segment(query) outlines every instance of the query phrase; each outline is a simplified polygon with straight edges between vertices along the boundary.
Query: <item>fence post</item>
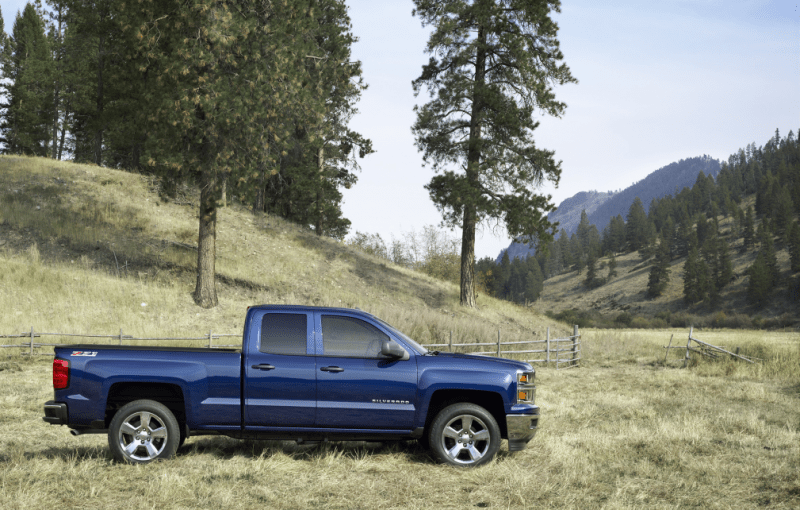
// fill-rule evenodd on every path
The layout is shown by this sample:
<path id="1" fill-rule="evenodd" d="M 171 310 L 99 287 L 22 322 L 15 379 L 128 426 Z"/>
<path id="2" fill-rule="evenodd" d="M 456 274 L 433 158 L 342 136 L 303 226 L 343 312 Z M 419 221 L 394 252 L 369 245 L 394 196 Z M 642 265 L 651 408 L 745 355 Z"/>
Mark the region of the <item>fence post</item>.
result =
<path id="1" fill-rule="evenodd" d="M 500 329 L 498 329 L 497 344 L 497 357 L 501 357 L 501 352 L 500 333 Z"/>
<path id="2" fill-rule="evenodd" d="M 575 366 L 575 360 L 577 352 L 576 350 L 577 346 L 577 340 L 579 337 L 579 326 L 574 324 L 574 329 L 572 341 L 572 358 L 570 366 Z"/>
<path id="3" fill-rule="evenodd" d="M 32 358 L 33 354 L 34 336 L 34 329 L 35 328 L 31 327 L 30 340 L 30 349 L 29 354 Z"/>
<path id="4" fill-rule="evenodd" d="M 212 330 L 209 330 L 209 339 L 208 348 L 210 349 L 212 346 Z"/>
<path id="5" fill-rule="evenodd" d="M 684 363 L 683 368 L 687 368 L 690 357 L 690 345 L 692 337 L 693 330 L 693 326 L 690 326 L 690 331 L 686 349 Z"/>
<path id="6" fill-rule="evenodd" d="M 550 360 L 550 327 L 547 327 L 546 344 L 546 362 L 547 366 L 549 366 Z"/>
<path id="7" fill-rule="evenodd" d="M 669 350 L 671 347 L 671 343 L 673 339 L 674 334 L 672 334 L 670 338 L 669 343 L 666 350 L 665 358 L 664 363 L 666 367 L 667 358 L 669 351 Z"/>

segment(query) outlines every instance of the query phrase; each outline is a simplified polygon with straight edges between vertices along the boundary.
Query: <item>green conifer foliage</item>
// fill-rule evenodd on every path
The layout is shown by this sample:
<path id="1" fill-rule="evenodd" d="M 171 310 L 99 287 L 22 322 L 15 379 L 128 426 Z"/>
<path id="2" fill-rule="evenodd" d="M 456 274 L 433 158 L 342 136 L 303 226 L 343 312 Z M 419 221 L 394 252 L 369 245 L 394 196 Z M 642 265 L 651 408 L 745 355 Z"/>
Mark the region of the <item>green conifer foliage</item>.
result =
<path id="1" fill-rule="evenodd" d="M 792 273 L 800 272 L 800 224 L 795 220 L 792 224 L 790 231 L 789 241 L 790 261 Z"/>
<path id="2" fill-rule="evenodd" d="M 10 54 L 3 67 L 3 77 L 11 81 L 2 86 L 9 99 L 0 123 L 0 132 L 5 143 L 4 153 L 21 154 L 45 157 L 49 155 L 51 126 L 53 117 L 53 62 L 43 20 L 32 4 L 28 3 L 22 12 L 17 15 L 9 43 Z"/>
<path id="3" fill-rule="evenodd" d="M 655 260 L 648 277 L 647 297 L 654 298 L 662 295 L 669 281 L 669 276 L 670 272 L 669 268 L 670 258 L 669 247 L 662 237 L 656 251 Z"/>
<path id="4" fill-rule="evenodd" d="M 709 273 L 707 265 L 700 257 L 696 248 L 693 248 L 690 252 L 684 265 L 683 271 L 684 275 L 684 299 L 687 304 L 693 304 L 702 301 L 708 295 Z"/>
<path id="5" fill-rule="evenodd" d="M 415 13 L 425 25 L 433 28 L 426 51 L 433 56 L 413 84 L 415 93 L 427 88 L 433 99 L 417 109 L 417 119 L 412 129 L 424 159 L 437 173 L 426 187 L 448 224 L 462 227 L 461 288 L 461 305 L 474 306 L 474 254 L 476 225 L 486 218 L 497 218 L 504 222 L 509 234 L 517 240 L 535 237 L 544 240 L 552 237 L 552 227 L 543 214 L 554 209 L 549 196 L 535 192 L 543 180 L 558 182 L 561 170 L 552 153 L 535 146 L 532 134 L 538 123 L 532 118 L 535 109 L 559 117 L 567 106 L 554 98 L 553 85 L 575 82 L 563 60 L 556 37 L 558 27 L 550 17 L 551 11 L 559 11 L 561 2 L 525 0 L 415 0 Z"/>

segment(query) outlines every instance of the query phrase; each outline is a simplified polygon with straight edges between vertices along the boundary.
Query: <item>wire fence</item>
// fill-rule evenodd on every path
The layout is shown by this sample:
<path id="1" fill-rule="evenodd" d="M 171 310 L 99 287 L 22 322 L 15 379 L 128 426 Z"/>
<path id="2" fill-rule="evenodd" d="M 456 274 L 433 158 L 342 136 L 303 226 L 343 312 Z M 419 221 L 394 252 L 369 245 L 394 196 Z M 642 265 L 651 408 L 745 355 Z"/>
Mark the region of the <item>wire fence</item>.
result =
<path id="1" fill-rule="evenodd" d="M 535 339 L 519 341 L 501 342 L 501 330 L 498 330 L 497 341 L 477 343 L 453 343 L 451 330 L 449 343 L 425 344 L 426 348 L 442 348 L 447 347 L 449 352 L 460 352 L 468 354 L 492 356 L 520 359 L 529 363 L 555 363 L 556 369 L 564 369 L 577 367 L 581 358 L 581 337 L 578 326 L 574 325 L 574 335 L 563 338 L 551 338 L 548 327 L 546 339 Z M 4 349 L 20 349 L 20 354 L 32 356 L 40 355 L 53 357 L 54 353 L 48 348 L 72 345 L 64 342 L 44 342 L 45 337 L 62 338 L 74 338 L 89 339 L 93 342 L 100 340 L 109 340 L 97 345 L 112 345 L 114 341 L 119 345 L 123 345 L 123 341 L 130 342 L 169 342 L 178 341 L 199 343 L 203 342 L 202 346 L 212 349 L 217 348 L 240 348 L 241 344 L 230 345 L 220 344 L 214 342 L 227 337 L 241 337 L 241 334 L 223 334 L 210 331 L 203 336 L 187 337 L 138 337 L 127 335 L 120 329 L 119 334 L 85 334 L 36 332 L 32 326 L 30 332 L 15 334 L 0 334 L 0 338 L 12 339 L 17 338 L 21 343 L 0 345 Z M 528 359 L 533 354 L 538 354 L 540 359 Z M 493 350 L 475 350 L 492 346 Z"/>

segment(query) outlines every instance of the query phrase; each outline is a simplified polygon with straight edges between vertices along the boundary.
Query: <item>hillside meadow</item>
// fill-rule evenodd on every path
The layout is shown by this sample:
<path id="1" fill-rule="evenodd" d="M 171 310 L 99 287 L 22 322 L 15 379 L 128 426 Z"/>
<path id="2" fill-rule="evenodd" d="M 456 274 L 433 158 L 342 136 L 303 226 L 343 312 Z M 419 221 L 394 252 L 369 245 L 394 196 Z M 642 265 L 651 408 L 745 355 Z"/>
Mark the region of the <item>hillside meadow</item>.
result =
<path id="1" fill-rule="evenodd" d="M 543 408 L 539 433 L 524 451 L 509 455 L 505 443 L 495 461 L 477 470 L 461 470 L 440 465 L 414 441 L 395 443 L 328 443 L 313 447 L 278 441 L 239 441 L 222 437 L 191 437 L 173 460 L 142 466 L 121 465 L 111 460 L 105 436 L 71 436 L 66 429 L 41 422 L 42 404 L 52 397 L 50 357 L 20 357 L 18 349 L 5 349 L 0 358 L 0 496 L 4 508 L 308 508 L 793 508 L 800 506 L 800 333 L 696 329 L 695 338 L 763 359 L 754 365 L 728 359 L 694 359 L 682 370 L 682 352 L 673 350 L 664 362 L 664 347 L 673 336 L 673 345 L 685 345 L 689 330 L 583 330 L 582 367 L 565 371 L 539 365 L 537 373 L 537 403 Z M 0 334 L 41 331 L 169 336 L 240 332 L 246 306 L 255 303 L 295 303 L 357 307 L 375 313 L 424 343 L 444 340 L 453 330 L 454 342 L 491 341 L 500 329 L 505 341 L 543 337 L 548 326 L 557 337 L 572 330 L 529 309 L 479 295 L 477 310 L 460 309 L 456 287 L 365 255 L 270 216 L 254 215 L 237 205 L 221 210 L 218 237 L 219 307 L 207 311 L 192 305 L 196 199 L 188 189 L 169 202 L 159 196 L 152 181 L 143 176 L 94 167 L 27 158 L 0 157 L 0 310 Z"/>

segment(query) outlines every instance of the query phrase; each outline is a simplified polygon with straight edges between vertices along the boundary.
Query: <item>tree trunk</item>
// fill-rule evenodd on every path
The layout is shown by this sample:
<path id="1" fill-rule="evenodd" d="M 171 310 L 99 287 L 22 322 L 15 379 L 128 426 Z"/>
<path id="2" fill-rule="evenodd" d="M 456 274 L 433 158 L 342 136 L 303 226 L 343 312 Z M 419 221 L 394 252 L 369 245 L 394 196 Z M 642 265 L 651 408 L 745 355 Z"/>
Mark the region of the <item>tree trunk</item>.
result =
<path id="1" fill-rule="evenodd" d="M 193 296 L 196 303 L 203 308 L 211 308 L 217 306 L 218 302 L 215 286 L 215 258 L 217 200 L 219 196 L 216 173 L 209 169 L 203 169 L 201 179 L 201 195 L 200 200 L 197 275 L 196 287 Z"/>
<path id="2" fill-rule="evenodd" d="M 58 65 L 61 58 L 61 51 L 59 51 L 56 62 L 57 64 L 55 69 L 57 77 L 54 83 L 54 104 L 53 127 L 53 134 L 52 159 L 60 159 L 60 151 L 58 147 L 58 127 L 60 100 L 59 96 L 60 92 L 60 65 Z M 62 44 L 62 8 L 59 6 L 58 13 L 58 22 L 56 44 Z"/>
<path id="3" fill-rule="evenodd" d="M 476 307 L 475 295 L 474 254 L 477 217 L 477 210 L 476 197 L 481 193 L 478 189 L 479 181 L 479 168 L 481 157 L 481 119 L 483 107 L 481 98 L 482 90 L 485 80 L 486 49 L 485 51 L 486 36 L 483 27 L 479 27 L 477 36 L 478 42 L 476 57 L 475 73 L 468 147 L 466 177 L 470 191 L 470 196 L 464 198 L 464 212 L 462 230 L 461 274 L 460 287 L 460 305 L 471 307 Z"/>
<path id="4" fill-rule="evenodd" d="M 474 256 L 476 224 L 476 212 L 474 206 L 465 207 L 462 231 L 461 270 L 460 291 L 460 304 L 463 306 L 476 307 L 475 294 L 475 278 L 474 273 L 475 269 Z"/>
<path id="5" fill-rule="evenodd" d="M 315 226 L 315 231 L 318 236 L 322 236 L 323 232 L 323 207 L 322 202 L 324 198 L 323 194 L 322 183 L 318 189 L 316 198 L 317 206 L 317 210 Z M 324 179 L 324 145 L 318 149 L 318 165 L 319 177 L 321 181 Z"/>
<path id="6" fill-rule="evenodd" d="M 98 42 L 98 58 L 97 81 L 96 118 L 97 123 L 95 134 L 94 161 L 96 165 L 100 166 L 102 162 L 103 118 L 103 96 L 104 92 L 103 87 L 104 45 L 104 36 L 100 35 Z"/>
<path id="7" fill-rule="evenodd" d="M 64 121 L 61 125 L 60 142 L 59 140 L 57 159 L 61 161 L 65 142 L 65 135 L 67 123 L 68 118 L 71 113 L 71 102 L 67 101 L 65 104 L 64 113 Z"/>

